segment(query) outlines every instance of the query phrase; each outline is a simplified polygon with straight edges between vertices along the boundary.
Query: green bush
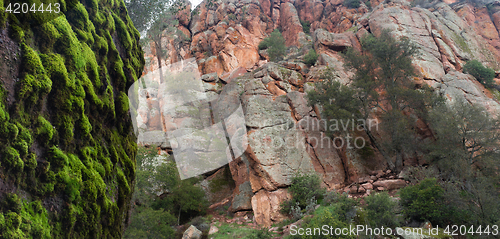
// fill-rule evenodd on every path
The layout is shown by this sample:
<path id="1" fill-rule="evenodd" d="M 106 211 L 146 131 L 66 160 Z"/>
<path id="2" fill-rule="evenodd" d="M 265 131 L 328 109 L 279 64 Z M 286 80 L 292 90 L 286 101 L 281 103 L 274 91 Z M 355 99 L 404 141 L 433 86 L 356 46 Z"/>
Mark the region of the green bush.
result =
<path id="1" fill-rule="evenodd" d="M 360 6 L 360 2 L 361 4 L 360 0 L 347 0 L 345 1 L 344 1 L 343 5 L 349 8 L 359 8 Z"/>
<path id="2" fill-rule="evenodd" d="M 176 222 L 176 218 L 168 212 L 161 209 L 159 210 L 155 210 L 151 208 L 145 207 L 137 209 L 133 217 L 131 217 L 130 225 L 124 234 L 124 238 L 129 238 L 133 239 L 138 238 L 175 238 L 175 230 L 171 226 Z"/>
<path id="3" fill-rule="evenodd" d="M 311 66 L 315 64 L 318 58 L 318 55 L 314 49 L 311 49 L 304 57 L 304 63 L 308 65 L 309 66 Z"/>
<path id="4" fill-rule="evenodd" d="M 267 49 L 271 61 L 277 61 L 282 59 L 286 52 L 286 48 L 285 41 L 282 35 L 278 29 L 275 29 L 269 36 L 259 43 L 258 49 L 261 50 Z"/>
<path id="5" fill-rule="evenodd" d="M 408 218 L 420 221 L 429 221 L 434 225 L 447 225 L 454 222 L 459 221 L 462 214 L 458 209 L 445 199 L 445 191 L 437 182 L 436 178 L 426 178 L 416 185 L 405 187 L 400 192 L 400 203 L 403 208 L 403 212 Z"/>
<path id="6" fill-rule="evenodd" d="M 350 198 L 345 195 L 341 195 L 336 198 L 335 203 L 330 204 L 329 206 L 323 206 L 317 209 L 314 213 L 312 218 L 305 219 L 305 224 L 301 225 L 301 228 L 307 229 L 322 228 L 324 224 L 330 226 L 334 228 L 349 228 L 349 224 L 354 224 L 354 219 L 358 216 L 356 206 L 358 202 Z M 304 230 L 304 235 L 299 235 L 295 232 L 299 231 L 291 231 L 292 234 L 297 234 L 297 235 L 292 235 L 287 238 L 356 238 L 356 235 L 327 235 L 323 234 L 322 237 L 318 237 L 318 234 L 314 235 L 305 235 L 308 233 Z"/>
<path id="7" fill-rule="evenodd" d="M 311 25 L 309 21 L 300 20 L 300 22 L 303 28 L 303 32 L 306 33 L 310 33 L 310 25 Z"/>
<path id="8" fill-rule="evenodd" d="M 281 205 L 281 212 L 286 214 L 290 214 L 292 208 L 297 206 L 304 210 L 311 203 L 312 197 L 315 200 L 321 201 L 325 193 L 325 189 L 321 188 L 320 184 L 321 182 L 319 176 L 315 174 L 305 174 L 301 175 L 297 175 L 292 178 L 291 186 L 288 189 L 292 196 L 291 200 L 284 201 Z"/>
<path id="9" fill-rule="evenodd" d="M 387 192 L 383 192 L 381 193 L 373 194 L 365 198 L 366 206 L 365 208 L 367 212 L 367 218 L 372 226 L 381 227 L 381 226 L 394 228 L 399 225 L 398 219 L 396 216 L 395 210 L 397 203 L 393 201 Z"/>
<path id="10" fill-rule="evenodd" d="M 493 69 L 489 68 L 483 66 L 482 63 L 476 60 L 471 60 L 466 63 L 463 68 L 464 72 L 472 75 L 473 76 L 480 82 L 484 85 L 489 86 L 493 85 L 493 79 L 495 76 L 495 72 Z"/>

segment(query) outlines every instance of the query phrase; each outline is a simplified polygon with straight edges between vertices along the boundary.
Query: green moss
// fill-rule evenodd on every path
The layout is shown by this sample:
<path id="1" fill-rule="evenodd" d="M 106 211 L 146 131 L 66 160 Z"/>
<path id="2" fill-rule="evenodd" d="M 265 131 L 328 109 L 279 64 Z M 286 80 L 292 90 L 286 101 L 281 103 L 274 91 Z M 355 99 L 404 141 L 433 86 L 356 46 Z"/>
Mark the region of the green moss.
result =
<path id="1" fill-rule="evenodd" d="M 7 146 L 0 149 L 2 154 L 0 175 L 6 175 L 5 179 L 16 178 L 20 189 L 30 194 L 27 198 L 34 202 L 23 202 L 23 209 L 8 215 L 6 209 L 14 209 L 10 205 L 0 205 L 0 238 L 58 238 L 62 237 L 91 238 L 120 238 L 128 209 L 135 169 L 135 143 L 128 130 L 131 126 L 128 111 L 128 99 L 125 93 L 126 88 L 141 75 L 144 62 L 143 55 L 138 42 L 139 34 L 134 28 L 126 12 L 120 7 L 125 5 L 121 0 L 100 1 L 90 0 L 85 2 L 71 1 L 60 1 L 66 13 L 36 28 L 31 28 L 28 23 L 36 23 L 46 19 L 9 15 L 8 19 L 12 34 L 19 42 L 22 50 L 19 82 L 16 86 L 16 98 L 10 116 L 5 106 L 5 93 L 0 86 L 0 141 Z M 40 202 L 35 200 L 39 198 L 50 197 L 58 210 L 47 212 Z M 119 46 L 115 46 L 112 35 L 117 29 Z M 7 19 L 2 10 L 0 20 Z M 77 151 L 83 148 L 88 149 L 83 153 Z M 118 49 L 125 50 L 121 56 Z"/>
<path id="2" fill-rule="evenodd" d="M 31 153 L 29 157 L 28 156 L 25 164 L 25 167 L 31 170 L 35 170 L 37 166 L 36 155 L 33 153 Z"/>
<path id="3" fill-rule="evenodd" d="M 63 57 L 60 56 L 62 55 L 56 54 L 51 53 L 46 55 L 42 53 L 41 57 L 43 64 L 47 72 L 47 74 L 54 82 L 59 84 L 64 83 L 61 85 L 68 86 L 72 86 L 73 83 L 70 81 L 69 76 L 67 70 L 65 66 Z"/>
<path id="4" fill-rule="evenodd" d="M 7 123 L 5 129 L 6 130 L 5 135 L 7 136 L 7 140 L 14 141 L 17 137 L 19 133 L 19 129 L 18 128 L 15 124 Z"/>
<path id="5" fill-rule="evenodd" d="M 12 147 L 7 147 L 4 152 L 4 156 L 2 159 L 2 164 L 11 169 L 15 171 L 20 172 L 22 171 L 24 167 L 24 163 L 22 160 L 18 151 Z"/>
<path id="6" fill-rule="evenodd" d="M 23 51 L 22 64 L 24 71 L 22 78 L 18 85 L 17 97 L 22 100 L 24 99 L 28 99 L 28 102 L 32 105 L 36 104 L 40 98 L 46 95 L 51 91 L 52 85 L 52 81 L 44 74 L 46 73 L 39 56 L 34 50 L 25 44 L 21 45 Z"/>
<path id="7" fill-rule="evenodd" d="M 92 130 L 92 126 L 89 121 L 86 115 L 82 115 L 79 121 L 79 128 L 81 132 L 82 135 L 87 138 L 90 139 L 92 138 L 91 132 Z"/>
<path id="8" fill-rule="evenodd" d="M 23 158 L 28 155 L 28 144 L 23 140 L 18 140 L 11 145 L 18 151 L 21 158 Z"/>
<path id="9" fill-rule="evenodd" d="M 117 15 L 113 15 L 115 21 L 117 33 L 118 33 L 120 39 L 120 43 L 122 44 L 126 51 L 131 51 L 132 49 L 133 44 L 127 26 Z"/>
<path id="10" fill-rule="evenodd" d="M 129 110 L 129 101 L 128 97 L 124 92 L 120 92 L 119 96 L 117 97 L 117 101 L 115 104 L 117 108 L 121 114 L 127 114 Z"/>
<path id="11" fill-rule="evenodd" d="M 49 161 L 53 167 L 61 167 L 65 166 L 69 164 L 69 160 L 66 154 L 60 149 L 54 146 L 50 147 L 50 154 Z"/>
<path id="12" fill-rule="evenodd" d="M 0 28 L 2 28 L 4 26 L 6 18 L 6 14 L 5 9 L 3 6 L 4 6 L 3 0 L 0 0 Z"/>
<path id="13" fill-rule="evenodd" d="M 40 139 L 46 142 L 50 141 L 52 138 L 54 134 L 54 128 L 49 121 L 46 120 L 43 116 L 39 116 L 38 118 L 38 122 L 37 133 L 36 133 Z"/>
<path id="14" fill-rule="evenodd" d="M 48 52 L 52 50 L 54 46 L 54 44 L 61 36 L 61 35 L 51 22 L 47 22 L 47 23 L 41 25 L 40 28 L 39 34 L 40 44 L 40 48 L 41 48 L 43 52 Z"/>
<path id="15" fill-rule="evenodd" d="M 18 42 L 23 42 L 24 38 L 25 38 L 25 34 L 24 30 L 20 27 L 16 25 L 12 26 L 11 27 L 12 31 L 11 34 L 14 40 L 16 40 Z"/>

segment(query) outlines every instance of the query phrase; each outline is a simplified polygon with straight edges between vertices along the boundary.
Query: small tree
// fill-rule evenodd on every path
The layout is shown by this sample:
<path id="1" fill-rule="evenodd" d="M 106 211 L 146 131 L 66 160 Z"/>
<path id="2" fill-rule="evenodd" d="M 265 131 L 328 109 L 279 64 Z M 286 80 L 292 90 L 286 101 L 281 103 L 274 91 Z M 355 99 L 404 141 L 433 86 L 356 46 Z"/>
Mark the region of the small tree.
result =
<path id="1" fill-rule="evenodd" d="M 378 116 L 383 117 L 382 125 L 384 132 L 389 135 L 383 144 L 374 136 L 370 128 L 363 124 L 363 128 L 370 140 L 371 144 L 375 146 L 385 159 L 390 168 L 397 170 L 396 166 L 401 166 L 404 153 L 413 152 L 418 144 L 415 137 L 416 121 L 411 115 L 425 119 L 428 106 L 434 103 L 437 98 L 429 87 L 424 86 L 417 90 L 416 86 L 411 77 L 415 75 L 411 57 L 417 54 L 417 49 L 406 37 L 399 40 L 393 39 L 388 31 L 383 31 L 378 38 L 370 35 L 362 39 L 362 53 L 350 47 L 344 55 L 345 66 L 355 71 L 350 90 L 346 87 L 336 83 L 320 83 L 316 92 L 307 92 L 311 104 L 323 104 L 325 117 L 329 119 L 345 120 L 355 118 L 364 119 L 358 123 L 367 122 L 372 113 L 374 108 L 379 111 Z M 395 163 L 391 157 L 396 157 Z"/>
<path id="2" fill-rule="evenodd" d="M 277 61 L 282 59 L 286 52 L 286 46 L 285 41 L 282 35 L 278 29 L 275 29 L 270 35 L 270 36 L 264 39 L 258 46 L 259 50 L 267 49 L 268 54 L 271 61 Z"/>
<path id="3" fill-rule="evenodd" d="M 494 223 L 500 216 L 500 205 L 492 202 L 498 200 L 499 194 L 498 160 L 500 156 L 498 148 L 500 144 L 500 123 L 498 117 L 493 117 L 482 107 L 472 105 L 464 100 L 458 100 L 450 105 L 441 105 L 433 109 L 430 113 L 429 121 L 433 131 L 435 140 L 428 144 L 426 155 L 428 161 L 437 167 L 438 171 L 434 175 L 444 181 L 444 195 L 447 204 L 452 205 L 454 209 L 454 215 L 450 215 L 450 220 L 456 224 L 481 225 Z"/>
<path id="4" fill-rule="evenodd" d="M 489 68 L 483 66 L 482 63 L 476 60 L 471 60 L 466 63 L 463 68 L 463 72 L 470 74 L 476 78 L 481 83 L 486 86 L 490 86 L 494 84 L 493 80 L 495 76 L 495 72 L 493 69 Z"/>
<path id="5" fill-rule="evenodd" d="M 319 176 L 315 174 L 305 174 L 301 175 L 297 175 L 293 177 L 290 187 L 288 189 L 292 196 L 292 199 L 287 201 L 283 202 L 281 206 L 281 211 L 286 214 L 290 213 L 291 207 L 298 207 L 302 209 L 305 209 L 311 201 L 311 199 L 320 201 L 325 193 L 325 189 L 321 188 L 321 181 Z"/>
<path id="6" fill-rule="evenodd" d="M 318 55 L 314 49 L 312 49 L 308 51 L 308 52 L 304 57 L 304 63 L 308 65 L 309 66 L 311 66 L 315 64 L 318 58 Z"/>
<path id="7" fill-rule="evenodd" d="M 397 203 L 393 201 L 387 192 L 380 192 L 382 193 L 373 194 L 369 196 L 364 198 L 366 203 L 367 218 L 371 224 L 369 224 L 375 227 L 379 227 L 384 226 L 393 228 L 399 226 L 399 222 L 395 212 L 396 207 Z"/>
<path id="8" fill-rule="evenodd" d="M 489 172 L 500 155 L 500 152 L 496 149 L 500 143 L 500 122 L 492 117 L 483 107 L 472 105 L 464 100 L 458 100 L 450 106 L 442 105 L 433 109 L 430 114 L 430 122 L 436 140 L 429 145 L 428 159 L 440 166 L 441 173 L 446 174 L 446 179 L 459 178 L 463 176 L 472 174 L 471 166 L 479 167 L 483 173 Z"/>
<path id="9" fill-rule="evenodd" d="M 300 22 L 303 28 L 303 32 L 307 34 L 311 33 L 310 32 L 310 27 L 311 25 L 309 21 L 300 20 Z"/>
<path id="10" fill-rule="evenodd" d="M 139 32 L 145 36 L 141 41 L 143 43 L 143 47 L 147 44 L 152 41 L 154 44 L 160 77 L 160 83 L 164 82 L 162 68 L 162 59 L 164 59 L 167 53 L 163 46 L 161 40 L 164 33 L 172 34 L 177 33 L 182 34 L 177 30 L 178 20 L 174 17 L 178 12 L 186 8 L 186 6 L 183 1 L 179 1 L 169 0 L 165 1 L 155 0 L 142 0 L 138 1 L 130 0 L 126 0 L 125 3 L 130 15 L 132 21 Z"/>
<path id="11" fill-rule="evenodd" d="M 347 0 L 342 4 L 348 8 L 359 8 L 361 3 L 361 1 L 359 0 Z"/>
<path id="12" fill-rule="evenodd" d="M 427 178 L 420 182 L 419 184 L 403 188 L 400 192 L 400 202 L 403 208 L 404 214 L 409 218 L 421 221 L 429 220 L 434 225 L 447 225 L 457 220 L 457 209 L 450 202 L 446 201 L 444 189 L 438 184 L 436 178 Z"/>

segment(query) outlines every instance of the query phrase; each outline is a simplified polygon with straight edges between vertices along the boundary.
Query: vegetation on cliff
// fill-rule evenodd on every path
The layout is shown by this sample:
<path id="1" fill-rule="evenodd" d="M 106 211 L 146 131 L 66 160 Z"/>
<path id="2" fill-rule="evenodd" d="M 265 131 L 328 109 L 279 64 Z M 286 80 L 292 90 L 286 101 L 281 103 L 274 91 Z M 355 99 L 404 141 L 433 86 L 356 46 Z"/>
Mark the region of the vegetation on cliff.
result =
<path id="1" fill-rule="evenodd" d="M 62 11 L 58 16 L 36 17 L 41 15 L 2 13 L 1 30 L 7 29 L 9 36 L 4 36 L 19 48 L 21 61 L 18 75 L 3 76 L 0 89 L 0 143 L 1 167 L 0 172 L 3 188 L 10 193 L 0 193 L 0 238 L 120 238 L 128 215 L 129 203 L 132 193 L 135 175 L 135 138 L 130 132 L 132 126 L 128 110 L 128 99 L 124 93 L 133 82 L 141 75 L 144 64 L 143 53 L 138 43 L 139 34 L 128 17 L 123 1 L 114 1 L 59 1 Z M 12 89 L 8 87 L 15 77 L 19 78 Z M 15 90 L 15 100 L 7 99 Z M 2 1 L 1 6 L 14 2 Z"/>
<path id="2" fill-rule="evenodd" d="M 177 232 L 171 227 L 185 223 L 197 216 L 205 214 L 208 207 L 208 202 L 206 198 L 205 193 L 200 187 L 195 185 L 199 180 L 195 178 L 180 180 L 176 165 L 169 156 L 158 156 L 157 151 L 155 147 L 139 147 L 137 154 L 137 178 L 132 203 L 131 223 L 125 232 L 125 238 L 176 238 Z"/>
<path id="3" fill-rule="evenodd" d="M 286 52 L 286 48 L 285 41 L 281 33 L 278 29 L 275 29 L 269 36 L 259 43 L 259 50 L 263 50 L 267 49 L 267 52 L 271 61 L 278 61 L 282 59 Z"/>
<path id="4" fill-rule="evenodd" d="M 461 100 L 446 105 L 443 99 L 426 87 L 418 86 L 411 80 L 413 73 L 410 56 L 416 53 L 406 38 L 398 42 L 389 36 L 388 32 L 384 32 L 379 38 L 367 37 L 361 42 L 364 49 L 363 55 L 352 48 L 345 53 L 346 64 L 356 71 L 350 86 L 330 81 L 318 84 L 318 91 L 312 91 L 308 94 L 310 102 L 322 104 L 326 118 L 341 119 L 356 117 L 367 119 L 375 115 L 372 109 L 377 108 L 375 116 L 382 118 L 382 127 L 378 137 L 384 137 L 383 141 L 373 136 L 365 126 L 365 131 L 380 152 L 386 152 L 386 160 L 396 158 L 396 162 L 388 161 L 388 165 L 396 165 L 395 170 L 401 170 L 402 158 L 412 152 L 417 152 L 430 164 L 425 167 L 410 168 L 406 178 L 417 185 L 401 189 L 401 204 L 406 221 L 428 221 L 441 227 L 452 224 L 477 226 L 497 223 L 500 215 L 500 206 L 492 202 L 499 197 L 498 186 L 498 159 L 500 155 L 497 148 L 500 143 L 499 122 L 483 108 Z M 427 124 L 432 135 L 424 140 L 416 124 L 419 120 Z M 482 65 L 473 62 L 466 67 L 471 71 L 481 71 L 480 78 L 484 75 L 492 75 Z M 367 203 L 388 204 L 382 200 L 367 199 Z M 395 222 L 387 223 L 396 226 Z"/>

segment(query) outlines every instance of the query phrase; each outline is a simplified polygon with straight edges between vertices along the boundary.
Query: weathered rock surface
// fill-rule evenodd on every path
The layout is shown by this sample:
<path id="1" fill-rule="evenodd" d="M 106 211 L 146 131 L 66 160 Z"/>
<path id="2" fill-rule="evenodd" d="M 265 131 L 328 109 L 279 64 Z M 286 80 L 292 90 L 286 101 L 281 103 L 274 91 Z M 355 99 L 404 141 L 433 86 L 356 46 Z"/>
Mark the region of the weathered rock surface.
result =
<path id="1" fill-rule="evenodd" d="M 280 203 L 291 198 L 290 194 L 284 189 L 279 189 L 275 191 L 270 191 L 262 190 L 258 191 L 252 199 L 252 206 L 254 210 L 254 214 L 256 222 L 261 225 L 267 227 L 271 226 L 273 222 L 278 222 L 286 218 L 285 216 L 280 213 Z"/>
<path id="2" fill-rule="evenodd" d="M 196 226 L 191 225 L 184 233 L 182 237 L 182 239 L 200 239 L 202 235 L 202 232 L 195 227 Z"/>

